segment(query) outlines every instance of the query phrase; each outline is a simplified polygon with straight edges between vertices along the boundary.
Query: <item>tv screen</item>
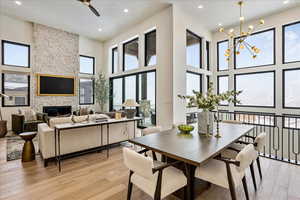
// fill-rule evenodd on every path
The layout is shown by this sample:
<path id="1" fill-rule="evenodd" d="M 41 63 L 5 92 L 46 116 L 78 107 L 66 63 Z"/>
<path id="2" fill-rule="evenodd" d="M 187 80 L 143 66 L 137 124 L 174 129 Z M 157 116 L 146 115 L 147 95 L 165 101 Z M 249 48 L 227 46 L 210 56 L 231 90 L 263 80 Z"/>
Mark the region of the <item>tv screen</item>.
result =
<path id="1" fill-rule="evenodd" d="M 41 96 L 74 96 L 75 94 L 75 79 L 74 77 L 66 76 L 44 75 L 38 75 L 38 95 Z"/>

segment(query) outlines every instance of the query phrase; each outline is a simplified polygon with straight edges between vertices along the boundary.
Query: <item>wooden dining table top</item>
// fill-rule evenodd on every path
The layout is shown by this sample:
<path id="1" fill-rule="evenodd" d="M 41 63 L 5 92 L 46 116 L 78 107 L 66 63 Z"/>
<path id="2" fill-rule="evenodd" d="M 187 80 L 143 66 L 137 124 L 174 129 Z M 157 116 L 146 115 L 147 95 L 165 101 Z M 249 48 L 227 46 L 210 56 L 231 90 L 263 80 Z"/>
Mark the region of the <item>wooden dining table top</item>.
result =
<path id="1" fill-rule="evenodd" d="M 214 136 L 208 137 L 198 133 L 197 128 L 190 134 L 185 134 L 179 133 L 178 129 L 173 129 L 136 138 L 128 140 L 132 143 L 162 154 L 168 157 L 188 163 L 197 166 L 203 163 L 209 159 L 214 157 L 230 145 L 251 131 L 254 127 L 251 125 L 238 124 L 226 123 L 219 123 L 221 137 L 217 138 Z"/>

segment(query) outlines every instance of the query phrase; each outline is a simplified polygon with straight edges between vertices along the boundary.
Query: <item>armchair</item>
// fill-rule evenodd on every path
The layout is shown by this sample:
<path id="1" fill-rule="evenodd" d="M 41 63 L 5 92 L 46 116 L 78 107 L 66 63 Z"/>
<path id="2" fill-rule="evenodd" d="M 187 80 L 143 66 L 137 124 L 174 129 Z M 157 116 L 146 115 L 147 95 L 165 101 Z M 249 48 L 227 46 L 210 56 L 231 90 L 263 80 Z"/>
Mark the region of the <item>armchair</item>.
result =
<path id="1" fill-rule="evenodd" d="M 25 119 L 25 115 L 23 114 L 12 114 L 12 131 L 17 134 L 19 134 L 23 132 L 36 131 L 37 131 L 37 125 L 40 123 L 47 123 L 48 119 L 48 115 L 45 113 L 36 113 L 36 119 L 32 120 Z"/>

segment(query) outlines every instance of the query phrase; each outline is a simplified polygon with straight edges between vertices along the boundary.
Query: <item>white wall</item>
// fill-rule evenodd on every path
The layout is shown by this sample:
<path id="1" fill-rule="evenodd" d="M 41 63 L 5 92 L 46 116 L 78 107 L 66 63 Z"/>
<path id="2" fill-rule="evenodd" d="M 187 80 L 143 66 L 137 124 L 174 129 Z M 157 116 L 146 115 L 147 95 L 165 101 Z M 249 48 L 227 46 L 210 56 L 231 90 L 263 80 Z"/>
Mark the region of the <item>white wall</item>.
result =
<path id="1" fill-rule="evenodd" d="M 276 70 L 276 108 L 266 108 L 244 107 L 235 107 L 232 105 L 221 108 L 232 111 L 246 111 L 263 112 L 267 112 L 279 114 L 300 114 L 300 110 L 294 109 L 283 109 L 282 102 L 282 70 L 288 68 L 295 68 L 299 67 L 299 63 L 282 64 L 282 25 L 292 23 L 300 20 L 300 7 L 296 7 L 267 17 L 263 17 L 265 20 L 265 24 L 255 31 L 265 30 L 271 28 L 276 28 L 275 34 L 276 50 L 276 64 L 271 66 L 259 67 L 239 69 L 234 70 L 233 63 L 233 58 L 229 63 L 229 70 L 227 71 L 217 72 L 217 42 L 228 38 L 221 33 L 217 32 L 213 33 L 213 53 L 212 51 L 214 57 L 213 62 L 213 68 L 214 80 L 216 84 L 216 75 L 229 75 L 229 90 L 234 90 L 234 74 L 252 72 Z M 251 24 L 257 23 L 257 21 L 251 21 L 245 24 L 245 28 L 246 27 Z M 237 26 L 232 28 L 237 29 Z M 259 44 L 256 45 L 259 47 Z"/>
<path id="2" fill-rule="evenodd" d="M 127 74 L 128 73 L 138 72 L 147 70 L 156 69 L 156 82 L 157 86 L 156 99 L 157 124 L 163 126 L 164 129 L 170 128 L 173 122 L 172 91 L 172 58 L 172 9 L 171 7 L 162 11 L 151 17 L 139 24 L 125 31 L 120 35 L 106 42 L 104 46 L 105 68 L 109 70 L 107 72 L 110 77 Z M 138 69 L 122 72 L 122 45 L 124 42 L 136 37 L 137 35 L 139 38 L 139 61 L 140 65 Z M 144 34 L 156 27 L 157 53 L 157 65 L 150 67 L 145 67 L 144 60 Z M 111 72 L 111 53 L 112 47 L 116 47 L 114 46 L 118 46 L 119 54 L 119 72 L 112 75 Z"/>

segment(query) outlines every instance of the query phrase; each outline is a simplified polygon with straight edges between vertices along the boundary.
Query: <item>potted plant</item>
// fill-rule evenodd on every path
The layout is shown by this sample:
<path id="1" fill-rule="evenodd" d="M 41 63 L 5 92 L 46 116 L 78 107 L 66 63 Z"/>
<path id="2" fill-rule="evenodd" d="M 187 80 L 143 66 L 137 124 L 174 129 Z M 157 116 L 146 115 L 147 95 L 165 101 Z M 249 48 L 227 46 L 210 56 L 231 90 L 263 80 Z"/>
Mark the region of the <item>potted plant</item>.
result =
<path id="1" fill-rule="evenodd" d="M 226 101 L 229 103 L 240 103 L 240 102 L 236 97 L 243 91 L 234 91 L 236 90 L 229 91 L 219 94 L 215 94 L 213 91 L 213 84 L 211 83 L 210 82 L 208 90 L 206 94 L 200 92 L 194 91 L 193 90 L 194 95 L 190 96 L 178 95 L 179 98 L 186 100 L 188 100 L 188 107 L 197 107 L 197 108 L 202 110 L 198 115 L 198 132 L 201 133 L 212 134 L 213 132 L 213 122 L 214 116 L 212 112 L 213 111 L 217 111 L 217 115 L 216 117 L 218 121 L 218 111 L 219 111 L 218 107 L 222 101 Z"/>
<path id="2" fill-rule="evenodd" d="M 95 80 L 95 97 L 96 101 L 99 105 L 101 113 L 102 112 L 104 112 L 104 109 L 106 104 L 111 97 L 110 92 L 109 93 L 110 88 L 109 81 L 104 74 L 105 73 L 100 72 Z"/>

